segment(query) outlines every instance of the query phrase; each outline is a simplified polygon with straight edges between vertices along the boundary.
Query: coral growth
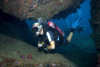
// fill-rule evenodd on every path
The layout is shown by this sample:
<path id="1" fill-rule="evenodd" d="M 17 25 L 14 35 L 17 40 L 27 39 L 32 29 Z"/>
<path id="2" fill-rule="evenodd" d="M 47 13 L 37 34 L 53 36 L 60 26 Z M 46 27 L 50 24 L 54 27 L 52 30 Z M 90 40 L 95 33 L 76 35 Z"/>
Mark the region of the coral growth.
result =
<path id="1" fill-rule="evenodd" d="M 5 1 L 1 0 L 0 3 L 0 7 L 4 12 L 12 15 L 18 17 L 16 18 L 25 19 L 30 19 L 35 20 L 40 17 L 44 18 L 45 19 L 50 19 L 55 15 L 59 13 L 59 12 L 63 10 L 68 9 L 71 7 L 75 7 L 75 9 L 78 5 L 79 7 L 79 4 L 83 2 L 85 0 L 3 0 Z M 54 13 L 52 13 L 52 10 L 55 9 Z M 29 17 L 30 12 L 31 14 Z M 46 6 L 46 10 L 45 8 Z M 48 13 L 48 17 L 47 15 Z M 63 17 L 63 14 L 62 15 Z"/>
<path id="2" fill-rule="evenodd" d="M 27 57 L 27 59 L 32 59 L 32 54 L 29 54 Z"/>
<path id="3" fill-rule="evenodd" d="M 23 59 L 25 59 L 25 55 L 23 55 L 19 56 Z"/>
<path id="4" fill-rule="evenodd" d="M 46 67 L 52 67 L 56 66 L 57 67 L 61 67 L 72 66 L 77 67 L 76 65 L 63 57 L 62 55 L 58 54 L 47 54 L 38 52 L 37 48 L 22 41 L 6 36 L 2 34 L 0 34 L 0 42 L 1 40 L 0 45 L 0 65 L 2 65 L 4 67 L 37 67 L 41 66 Z M 14 43 L 4 43 L 6 40 L 6 38 L 10 40 L 10 39 L 14 39 L 13 40 Z M 25 57 L 26 56 L 28 57 Z"/>

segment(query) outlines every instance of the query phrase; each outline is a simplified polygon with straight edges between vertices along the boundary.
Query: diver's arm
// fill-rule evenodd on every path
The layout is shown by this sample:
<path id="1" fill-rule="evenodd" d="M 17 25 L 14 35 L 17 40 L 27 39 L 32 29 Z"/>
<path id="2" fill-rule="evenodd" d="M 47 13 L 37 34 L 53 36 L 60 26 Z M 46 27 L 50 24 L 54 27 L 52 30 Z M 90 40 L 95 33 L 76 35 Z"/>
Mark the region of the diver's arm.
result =
<path id="1" fill-rule="evenodd" d="M 73 35 L 73 31 L 72 33 L 71 31 L 67 38 L 68 43 L 70 43 Z"/>
<path id="2" fill-rule="evenodd" d="M 75 22 L 74 20 L 73 24 L 71 28 L 71 31 L 67 38 L 68 43 L 71 41 L 75 28 L 78 26 L 81 19 L 82 18 L 77 17 L 79 18 L 75 18 Z"/>
<path id="3" fill-rule="evenodd" d="M 53 32 L 50 31 L 49 30 L 46 34 L 49 41 L 49 44 L 51 45 L 47 46 L 47 49 L 55 49 L 55 44 Z"/>
<path id="4" fill-rule="evenodd" d="M 55 49 L 55 41 L 51 41 L 49 46 L 47 46 L 47 49 Z"/>

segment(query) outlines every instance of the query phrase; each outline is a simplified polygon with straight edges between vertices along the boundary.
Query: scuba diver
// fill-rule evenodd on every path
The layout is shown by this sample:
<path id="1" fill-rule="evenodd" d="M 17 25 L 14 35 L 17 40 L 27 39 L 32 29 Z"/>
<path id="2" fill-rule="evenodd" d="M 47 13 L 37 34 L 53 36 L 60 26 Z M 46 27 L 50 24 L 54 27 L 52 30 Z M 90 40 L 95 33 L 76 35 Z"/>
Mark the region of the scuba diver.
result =
<path id="1" fill-rule="evenodd" d="M 78 25 L 75 30 L 76 31 L 79 33 L 84 31 L 87 25 L 84 26 Z M 66 28 L 64 32 L 65 32 L 66 36 L 68 36 L 71 30 L 69 29 L 71 28 Z"/>
<path id="2" fill-rule="evenodd" d="M 57 47 L 55 46 L 66 45 L 69 43 L 70 43 L 71 40 L 75 29 L 79 24 L 79 23 L 81 19 L 80 18 L 76 18 L 74 22 L 73 23 L 72 28 L 71 26 L 71 30 L 67 38 L 68 39 L 64 38 L 64 34 L 62 30 L 58 27 L 51 21 L 45 23 L 44 25 L 40 23 L 43 23 L 43 19 L 41 17 L 40 19 L 39 17 L 38 22 L 34 23 L 32 27 L 32 32 L 34 32 L 34 37 L 35 35 L 38 39 L 38 47 L 39 49 L 43 49 L 43 50 L 48 52 L 53 50 Z"/>
<path id="3" fill-rule="evenodd" d="M 76 31 L 79 33 L 84 31 L 87 25 L 86 24 L 83 28 L 81 25 L 78 25 L 75 30 Z"/>

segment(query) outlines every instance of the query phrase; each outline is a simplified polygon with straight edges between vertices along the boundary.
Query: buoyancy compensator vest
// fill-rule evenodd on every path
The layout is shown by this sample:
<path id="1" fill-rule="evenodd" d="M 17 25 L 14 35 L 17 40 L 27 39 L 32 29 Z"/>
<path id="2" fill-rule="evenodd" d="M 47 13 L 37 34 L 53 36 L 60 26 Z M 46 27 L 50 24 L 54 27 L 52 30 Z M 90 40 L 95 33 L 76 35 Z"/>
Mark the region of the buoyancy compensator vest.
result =
<path id="1" fill-rule="evenodd" d="M 64 37 L 64 33 L 56 24 L 51 21 L 47 22 L 43 27 L 43 35 L 40 39 L 39 37 L 39 41 L 45 45 L 49 45 L 49 41 L 46 40 L 48 40 L 46 36 L 46 33 L 49 29 L 52 33 L 53 32 L 55 44 L 57 46 L 58 45 L 62 45 L 63 43 Z M 59 36 L 59 42 L 57 39 Z"/>

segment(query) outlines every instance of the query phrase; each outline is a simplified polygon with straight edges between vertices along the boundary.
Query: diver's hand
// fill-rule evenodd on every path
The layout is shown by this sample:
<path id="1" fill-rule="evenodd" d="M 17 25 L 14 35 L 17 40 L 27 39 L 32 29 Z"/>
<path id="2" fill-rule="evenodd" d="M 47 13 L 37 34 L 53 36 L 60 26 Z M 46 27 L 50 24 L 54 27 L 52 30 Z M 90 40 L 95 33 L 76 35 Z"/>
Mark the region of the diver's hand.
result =
<path id="1" fill-rule="evenodd" d="M 38 46 L 39 48 L 43 46 L 43 44 L 38 44 Z"/>
<path id="2" fill-rule="evenodd" d="M 71 28 L 75 29 L 79 24 L 79 23 L 81 19 L 81 18 L 78 17 L 77 19 L 76 17 L 73 23 Z"/>

